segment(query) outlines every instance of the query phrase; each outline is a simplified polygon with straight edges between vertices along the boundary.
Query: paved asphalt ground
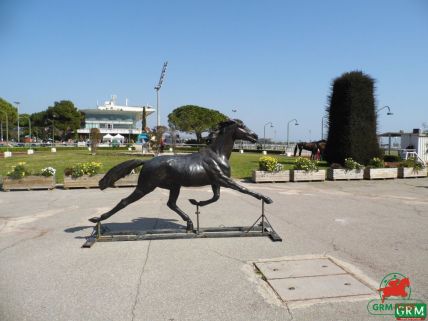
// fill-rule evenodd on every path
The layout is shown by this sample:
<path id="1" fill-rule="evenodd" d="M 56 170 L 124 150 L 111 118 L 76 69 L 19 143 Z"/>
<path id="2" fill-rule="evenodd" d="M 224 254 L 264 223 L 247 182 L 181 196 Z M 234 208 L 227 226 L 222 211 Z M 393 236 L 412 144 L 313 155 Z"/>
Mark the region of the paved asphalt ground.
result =
<path id="1" fill-rule="evenodd" d="M 122 198 L 130 194 L 133 188 L 120 188 L 103 191 L 95 190 L 61 190 L 0 193 L 0 321 L 114 320 L 118 321 L 145 320 L 149 321 L 212 320 L 396 320 L 392 317 L 369 316 L 367 309 L 367 300 L 322 303 L 298 307 L 292 307 L 280 301 L 254 270 L 252 262 L 257 260 L 300 255 L 329 255 L 353 266 L 377 284 L 389 272 L 400 272 L 410 277 L 413 297 L 428 302 L 428 179 L 407 180 L 271 184 L 242 184 L 269 196 L 275 201 L 266 207 L 268 216 L 273 226 L 283 238 L 283 242 L 272 242 L 267 238 L 243 238 L 142 241 L 130 242 L 97 243 L 90 249 L 80 248 L 93 227 L 87 220 L 111 208 Z M 167 191 L 157 190 L 113 216 L 105 223 L 112 229 L 143 227 L 169 228 L 184 225 L 179 217 L 166 207 Z M 260 213 L 260 202 L 253 198 L 228 189 L 222 189 L 220 201 L 201 209 L 201 226 L 218 226 L 251 225 Z M 196 220 L 193 207 L 186 199 L 206 199 L 211 197 L 210 187 L 197 189 L 183 189 L 178 204 Z"/>

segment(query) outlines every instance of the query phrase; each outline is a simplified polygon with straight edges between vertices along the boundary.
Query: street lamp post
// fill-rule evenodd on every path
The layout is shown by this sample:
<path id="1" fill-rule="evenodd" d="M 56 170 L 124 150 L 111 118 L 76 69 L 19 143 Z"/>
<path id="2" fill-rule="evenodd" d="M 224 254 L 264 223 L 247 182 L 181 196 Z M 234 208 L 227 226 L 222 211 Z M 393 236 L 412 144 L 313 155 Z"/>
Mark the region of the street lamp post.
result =
<path id="1" fill-rule="evenodd" d="M 386 106 L 383 107 L 376 110 L 377 113 L 380 113 L 378 112 L 384 109 L 388 109 L 387 115 L 393 115 L 393 113 L 391 111 L 390 107 L 386 105 Z"/>
<path id="2" fill-rule="evenodd" d="M 324 140 L 324 119 L 329 117 L 325 115 L 325 116 L 322 117 L 321 126 L 321 140 Z"/>
<path id="3" fill-rule="evenodd" d="M 54 135 L 55 129 L 54 124 L 54 120 L 56 116 L 55 114 L 52 114 L 52 147 L 54 147 Z"/>
<path id="4" fill-rule="evenodd" d="M 265 149 L 266 142 L 266 138 L 265 133 L 266 126 L 270 124 L 271 129 L 273 127 L 274 127 L 272 122 L 267 122 L 264 126 L 264 134 L 263 145 L 263 149 Z"/>
<path id="5" fill-rule="evenodd" d="M 20 133 L 19 118 L 19 110 L 20 102 L 18 101 L 13 102 L 17 105 L 17 121 L 18 119 L 17 124 L 17 137 L 18 139 L 17 141 L 19 144 L 20 140 Z"/>
<path id="6" fill-rule="evenodd" d="M 20 117 L 27 117 L 29 124 L 29 136 L 30 142 L 32 141 L 32 137 L 31 124 L 30 116 L 24 115 L 20 115 Z M 19 119 L 18 120 L 19 122 Z"/>
<path id="7" fill-rule="evenodd" d="M 287 149 L 289 145 L 289 128 L 290 122 L 291 124 L 294 120 L 295 124 L 294 124 L 295 126 L 299 125 L 297 119 L 294 119 L 290 120 L 287 124 Z"/>
<path id="8" fill-rule="evenodd" d="M 386 105 L 386 106 L 380 108 L 376 110 L 376 113 L 378 113 L 382 110 L 384 109 L 388 109 L 387 115 L 390 116 L 394 114 L 391 111 L 390 107 Z M 388 153 L 390 156 L 391 152 L 391 135 L 389 135 L 388 144 L 389 148 L 388 146 Z"/>

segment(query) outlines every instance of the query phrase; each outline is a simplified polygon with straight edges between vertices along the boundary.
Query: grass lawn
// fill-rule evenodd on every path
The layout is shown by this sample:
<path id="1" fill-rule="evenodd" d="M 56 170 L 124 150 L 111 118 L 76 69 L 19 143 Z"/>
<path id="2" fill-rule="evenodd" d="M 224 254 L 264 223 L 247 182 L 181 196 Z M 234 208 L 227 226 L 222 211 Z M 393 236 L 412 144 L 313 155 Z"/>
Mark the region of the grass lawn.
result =
<path id="1" fill-rule="evenodd" d="M 57 170 L 56 177 L 57 183 L 63 183 L 63 173 L 65 168 L 70 167 L 79 162 L 86 162 L 93 161 L 103 163 L 102 172 L 106 172 L 112 167 L 117 164 L 127 160 L 142 157 L 138 155 L 126 155 L 124 151 L 110 150 L 98 150 L 97 155 L 92 156 L 86 148 L 81 150 L 58 150 L 56 154 L 49 151 L 39 151 L 32 155 L 14 153 L 12 158 L 0 158 L 0 176 L 5 176 L 7 172 L 11 170 L 11 167 L 19 162 L 26 162 L 27 166 L 33 171 L 38 172 L 43 168 L 49 166 L 53 167 Z M 258 160 L 262 155 L 259 153 L 232 153 L 231 159 L 232 175 L 235 178 L 242 179 L 251 177 L 251 171 L 258 168 Z M 288 169 L 292 168 L 295 158 L 275 155 L 279 162 L 284 165 L 284 169 Z M 327 167 L 325 162 L 320 162 L 320 167 Z"/>

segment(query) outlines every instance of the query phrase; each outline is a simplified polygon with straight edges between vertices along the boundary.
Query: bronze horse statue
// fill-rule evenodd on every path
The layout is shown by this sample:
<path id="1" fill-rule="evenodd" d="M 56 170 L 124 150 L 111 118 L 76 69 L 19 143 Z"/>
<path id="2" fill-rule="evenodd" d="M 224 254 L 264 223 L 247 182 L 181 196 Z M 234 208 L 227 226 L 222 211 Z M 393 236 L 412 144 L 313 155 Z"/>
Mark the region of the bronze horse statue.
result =
<path id="1" fill-rule="evenodd" d="M 306 143 L 308 142 L 300 142 L 296 144 L 294 151 L 294 157 L 296 157 L 298 149 L 299 151 L 299 156 L 301 156 L 302 152 L 302 150 L 307 150 L 311 152 L 311 159 L 315 159 L 318 149 L 320 150 L 321 159 L 324 153 L 326 144 L 326 140 L 320 140 L 318 141 L 312 142 Z"/>
<path id="2" fill-rule="evenodd" d="M 137 186 L 133 193 L 119 202 L 114 208 L 98 217 L 90 218 L 91 222 L 95 223 L 105 220 L 128 205 L 140 199 L 158 187 L 170 190 L 167 206 L 179 215 L 187 224 L 187 232 L 193 231 L 193 223 L 189 216 L 178 207 L 176 203 L 182 186 L 190 187 L 211 185 L 214 196 L 210 199 L 202 201 L 189 199 L 190 203 L 194 205 L 205 206 L 218 200 L 220 196 L 220 187 L 227 187 L 262 200 L 268 204 L 273 202 L 270 198 L 256 192 L 251 191 L 240 185 L 230 178 L 231 174 L 229 159 L 236 139 L 245 140 L 252 142 L 257 142 L 258 136 L 250 130 L 239 120 L 229 120 L 219 124 L 217 135 L 212 143 L 198 152 L 188 155 L 167 155 L 155 157 L 149 160 L 143 160 L 137 159 L 126 161 L 110 169 L 98 183 L 101 190 L 109 187 L 113 187 L 115 182 L 121 178 L 131 173 L 134 168 L 144 165 L 139 175 Z"/>

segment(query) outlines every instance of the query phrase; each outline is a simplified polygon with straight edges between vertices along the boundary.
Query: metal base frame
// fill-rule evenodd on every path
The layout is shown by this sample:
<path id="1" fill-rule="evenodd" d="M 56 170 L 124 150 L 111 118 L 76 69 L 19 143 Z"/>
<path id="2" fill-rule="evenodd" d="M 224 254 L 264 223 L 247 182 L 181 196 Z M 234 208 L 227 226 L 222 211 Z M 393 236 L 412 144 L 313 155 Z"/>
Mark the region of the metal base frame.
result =
<path id="1" fill-rule="evenodd" d="M 197 228 L 191 231 L 187 231 L 184 227 L 180 229 L 160 229 L 141 231 L 111 231 L 106 227 L 102 226 L 100 222 L 97 223 L 92 233 L 82 247 L 89 248 L 97 242 L 133 241 L 142 240 L 154 240 L 177 239 L 212 238 L 245 237 L 270 237 L 272 241 L 282 241 L 282 239 L 274 230 L 266 217 L 264 207 L 265 203 L 262 200 L 262 212 L 258 219 L 250 226 L 220 227 L 213 227 L 201 228 L 199 225 L 199 217 L 200 213 L 198 204 L 196 207 Z"/>

